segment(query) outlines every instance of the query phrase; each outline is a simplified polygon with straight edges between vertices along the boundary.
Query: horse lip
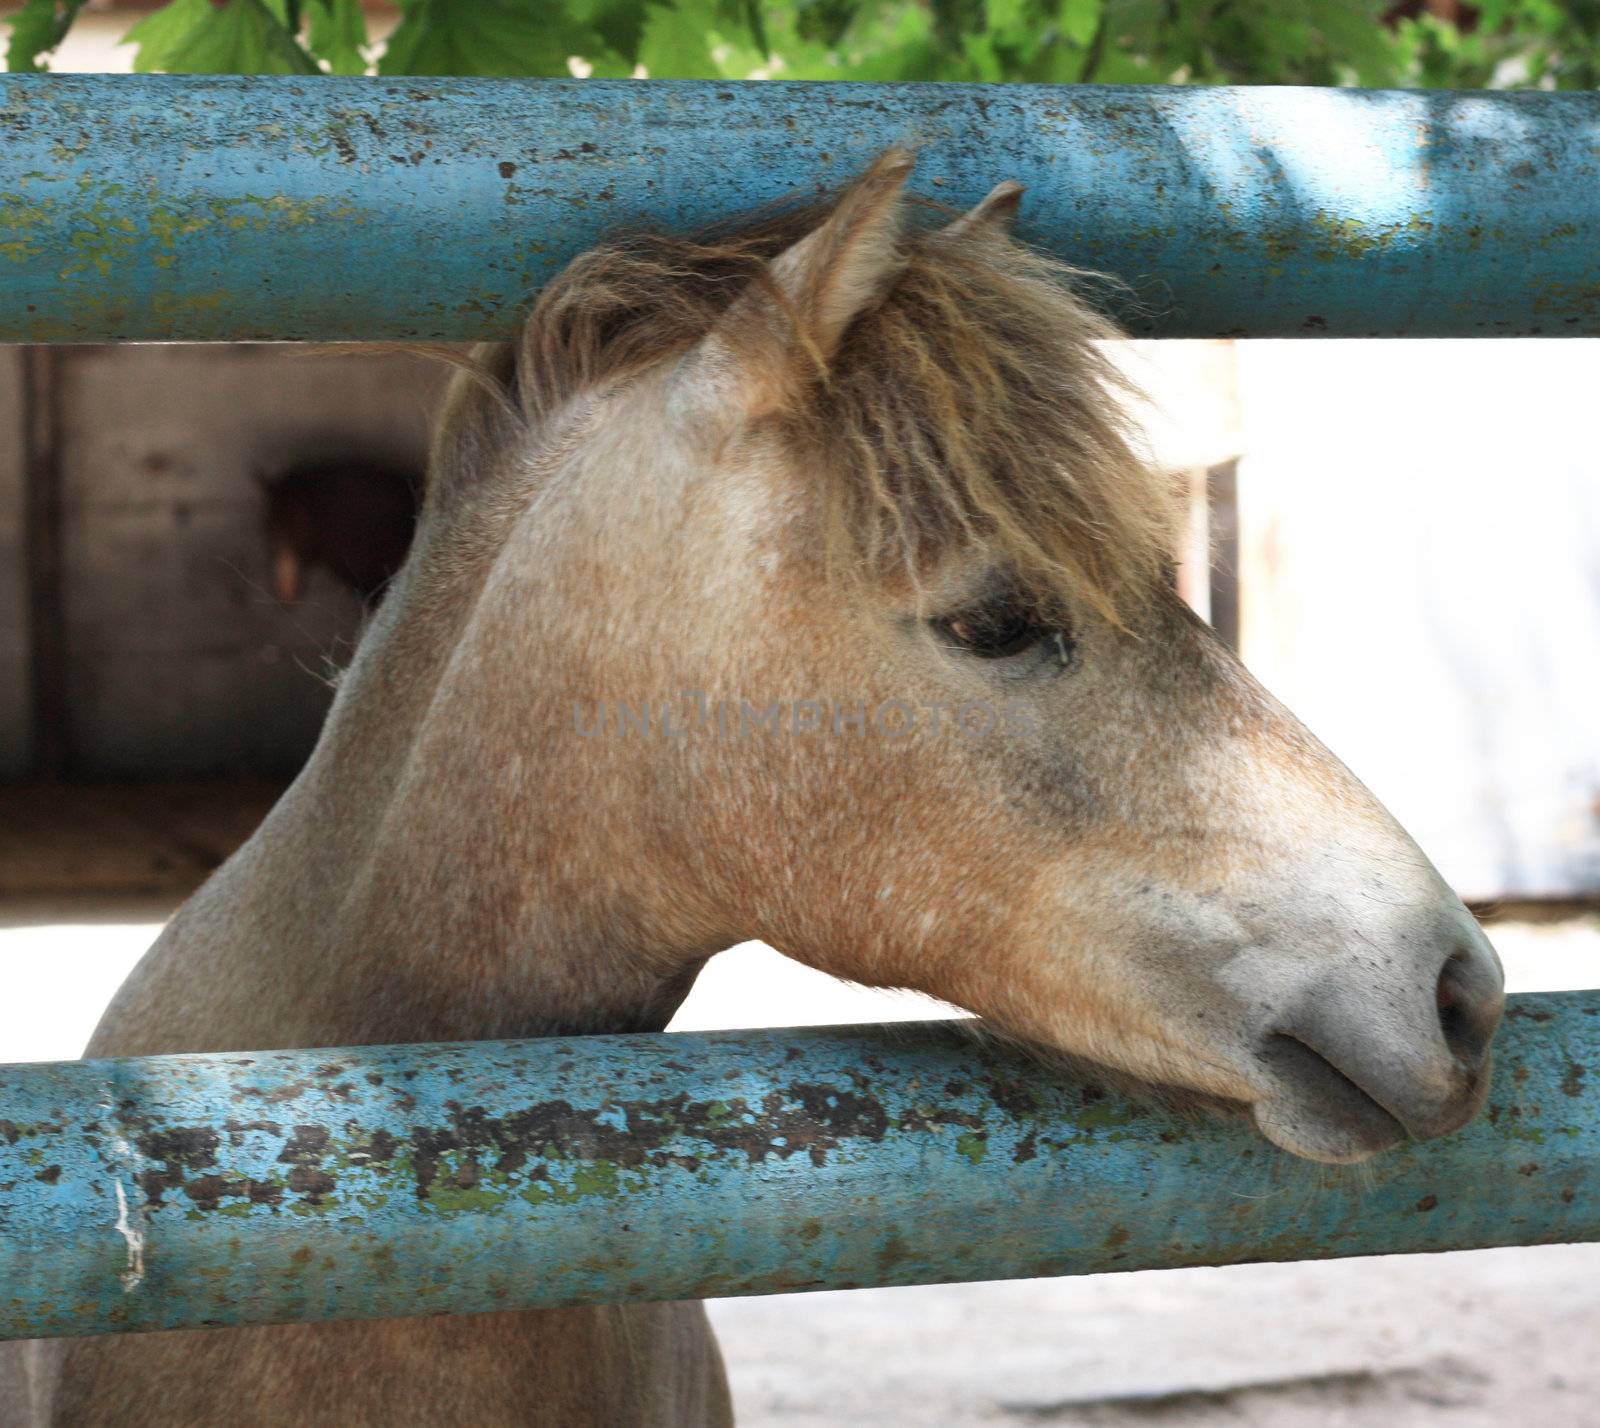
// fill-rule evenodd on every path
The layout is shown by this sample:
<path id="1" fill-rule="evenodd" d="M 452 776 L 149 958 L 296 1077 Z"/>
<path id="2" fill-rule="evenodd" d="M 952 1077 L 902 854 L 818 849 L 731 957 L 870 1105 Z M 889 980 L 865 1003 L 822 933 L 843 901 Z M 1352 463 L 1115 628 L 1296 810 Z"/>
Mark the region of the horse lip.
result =
<path id="1" fill-rule="evenodd" d="M 1419 1141 L 1431 1140 L 1458 1130 L 1472 1120 L 1486 1099 L 1490 1076 L 1491 1054 L 1486 1051 L 1479 1066 L 1471 1070 L 1457 1059 L 1453 1067 L 1464 1083 L 1428 1107 L 1410 1107 L 1400 1104 L 1351 1074 L 1337 1059 L 1303 1036 L 1287 1030 L 1272 1033 L 1271 1041 L 1286 1042 L 1302 1048 L 1312 1059 L 1304 1063 L 1302 1070 L 1316 1063 L 1341 1081 L 1348 1092 L 1369 1103 L 1397 1125 L 1406 1137 Z"/>
<path id="2" fill-rule="evenodd" d="M 1275 1087 L 1255 1105 L 1259 1124 L 1262 1113 L 1286 1107 L 1297 1113 L 1292 1122 L 1311 1119 L 1350 1143 L 1350 1152 L 1336 1154 L 1311 1150 L 1309 1138 L 1300 1146 L 1270 1137 L 1292 1152 L 1316 1160 L 1360 1160 L 1403 1143 L 1412 1133 L 1404 1119 L 1375 1097 L 1320 1052 L 1290 1032 L 1273 1032 L 1262 1047 L 1261 1056 L 1272 1072 Z"/>

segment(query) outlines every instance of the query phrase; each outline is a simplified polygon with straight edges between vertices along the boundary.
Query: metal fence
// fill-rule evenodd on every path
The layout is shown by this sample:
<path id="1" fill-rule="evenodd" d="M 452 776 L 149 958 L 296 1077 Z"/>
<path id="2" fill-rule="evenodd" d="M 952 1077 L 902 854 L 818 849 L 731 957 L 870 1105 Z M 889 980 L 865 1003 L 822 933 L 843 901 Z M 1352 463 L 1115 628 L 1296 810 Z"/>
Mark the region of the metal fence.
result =
<path id="1" fill-rule="evenodd" d="M 1594 237 L 1600 217 L 1600 94 L 1391 92 L 1340 90 L 647 82 L 0 76 L 0 341 L 464 339 L 507 334 L 525 297 L 567 259 L 619 224 L 690 226 L 851 177 L 891 142 L 920 150 L 916 187 L 961 207 L 1005 177 L 1029 186 L 1019 233 L 1083 267 L 1114 273 L 1128 284 L 1118 315 L 1137 332 L 1170 336 L 1600 334 L 1600 294 Z"/>
<path id="2" fill-rule="evenodd" d="M 1347 1170 L 1300 1162 L 1264 1142 L 1246 1121 L 1163 1112 L 979 1041 L 953 1023 L 165 1057 L 4 1068 L 0 1090 L 0 1338 L 716 1296 L 1600 1239 L 1600 992 L 1513 998 L 1488 1111 L 1464 1132 Z"/>
<path id="3" fill-rule="evenodd" d="M 655 1299 L 1600 1239 L 1600 991 L 1512 999 L 1488 1112 L 1464 1132 L 1345 1172 L 1278 1153 L 1244 1125 L 1144 1107 L 942 1024 L 169 1057 L 4 1068 L 0 1073 L 0 1338 Z M 464 338 L 505 335 L 522 300 L 566 258 L 620 223 L 688 225 L 849 176 L 891 141 L 920 148 L 919 186 L 959 207 L 1005 176 L 1030 185 L 1023 235 L 1124 283 L 1109 295 L 1135 330 L 1164 335 L 1600 334 L 1600 95 L 425 81 L 0 77 L 0 341 Z"/>

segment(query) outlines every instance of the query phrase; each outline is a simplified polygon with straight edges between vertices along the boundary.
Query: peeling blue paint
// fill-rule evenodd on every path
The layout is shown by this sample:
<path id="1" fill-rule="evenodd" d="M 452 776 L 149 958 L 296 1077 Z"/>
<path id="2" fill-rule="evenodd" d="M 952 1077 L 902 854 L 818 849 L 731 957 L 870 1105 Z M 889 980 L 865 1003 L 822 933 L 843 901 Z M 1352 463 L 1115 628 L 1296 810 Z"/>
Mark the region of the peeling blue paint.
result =
<path id="1" fill-rule="evenodd" d="M 1241 1117 L 1206 1123 L 1143 1105 L 974 1039 L 950 1023 L 168 1057 L 7 1067 L 0 1071 L 0 1338 L 745 1294 L 1600 1239 L 1600 1074 L 1600 992 L 1513 998 L 1487 1113 L 1464 1132 L 1345 1171 L 1300 1162 L 1264 1143 Z"/>
<path id="2" fill-rule="evenodd" d="M 914 187 L 959 208 L 1005 177 L 1028 185 L 1020 231 L 1075 264 L 1113 274 L 1128 286 L 1106 298 L 1135 332 L 1166 335 L 1600 335 L 1600 94 L 1013 86 L 0 75 L 0 341 L 469 339 L 508 334 L 528 296 L 570 257 L 620 225 L 686 228 L 848 179 L 888 143 L 922 151 Z"/>

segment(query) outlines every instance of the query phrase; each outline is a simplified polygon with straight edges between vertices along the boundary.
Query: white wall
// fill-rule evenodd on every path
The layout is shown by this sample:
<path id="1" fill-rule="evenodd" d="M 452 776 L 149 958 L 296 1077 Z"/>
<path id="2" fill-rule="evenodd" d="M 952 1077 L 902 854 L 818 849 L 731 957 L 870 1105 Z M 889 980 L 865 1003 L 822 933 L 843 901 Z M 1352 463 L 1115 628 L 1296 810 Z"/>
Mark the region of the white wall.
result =
<path id="1" fill-rule="evenodd" d="M 1468 898 L 1569 896 L 1600 891 L 1600 454 L 1595 422 L 1600 386 L 1600 341 L 1245 342 L 1237 345 L 1244 457 L 1241 467 L 1243 653 L 1255 672 L 1331 746 L 1400 818 L 1457 889 Z"/>

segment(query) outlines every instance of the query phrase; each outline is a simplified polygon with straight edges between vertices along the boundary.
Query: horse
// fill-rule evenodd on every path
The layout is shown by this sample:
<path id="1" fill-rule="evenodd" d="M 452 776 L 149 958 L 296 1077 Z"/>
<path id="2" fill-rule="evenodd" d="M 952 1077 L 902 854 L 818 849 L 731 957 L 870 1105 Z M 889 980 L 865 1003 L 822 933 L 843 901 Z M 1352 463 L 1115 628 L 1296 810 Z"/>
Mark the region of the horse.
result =
<path id="1" fill-rule="evenodd" d="M 1082 275 L 1011 236 L 1021 188 L 1005 183 L 961 216 L 910 195 L 911 154 L 890 150 L 839 192 L 686 237 L 625 233 L 578 257 L 536 297 L 516 340 L 480 350 L 443 402 L 413 547 L 357 646 L 310 761 L 255 834 L 178 913 L 112 1002 L 88 1050 L 93 1057 L 663 1029 L 710 956 L 751 938 L 857 984 L 920 990 L 969 1010 L 997 1034 L 1233 1108 L 1287 1153 L 1341 1164 L 1459 1128 L 1483 1105 L 1504 991 L 1497 956 L 1467 911 L 1400 826 L 1180 602 L 1169 579 L 1175 492 L 1144 450 L 1111 346 L 1118 333 L 1084 296 Z M 31 1420 L 86 1428 L 148 1424 L 717 1425 L 732 1422 L 724 1370 L 701 1305 L 676 1303 L 108 1336 L 30 1346 Z"/>
<path id="2" fill-rule="evenodd" d="M 307 572 L 322 567 L 369 608 L 377 603 L 406 556 L 413 535 L 420 481 L 409 471 L 367 460 L 309 460 L 259 480 L 264 502 L 263 528 L 272 562 L 274 595 L 282 606 L 292 608 L 301 598 Z"/>

